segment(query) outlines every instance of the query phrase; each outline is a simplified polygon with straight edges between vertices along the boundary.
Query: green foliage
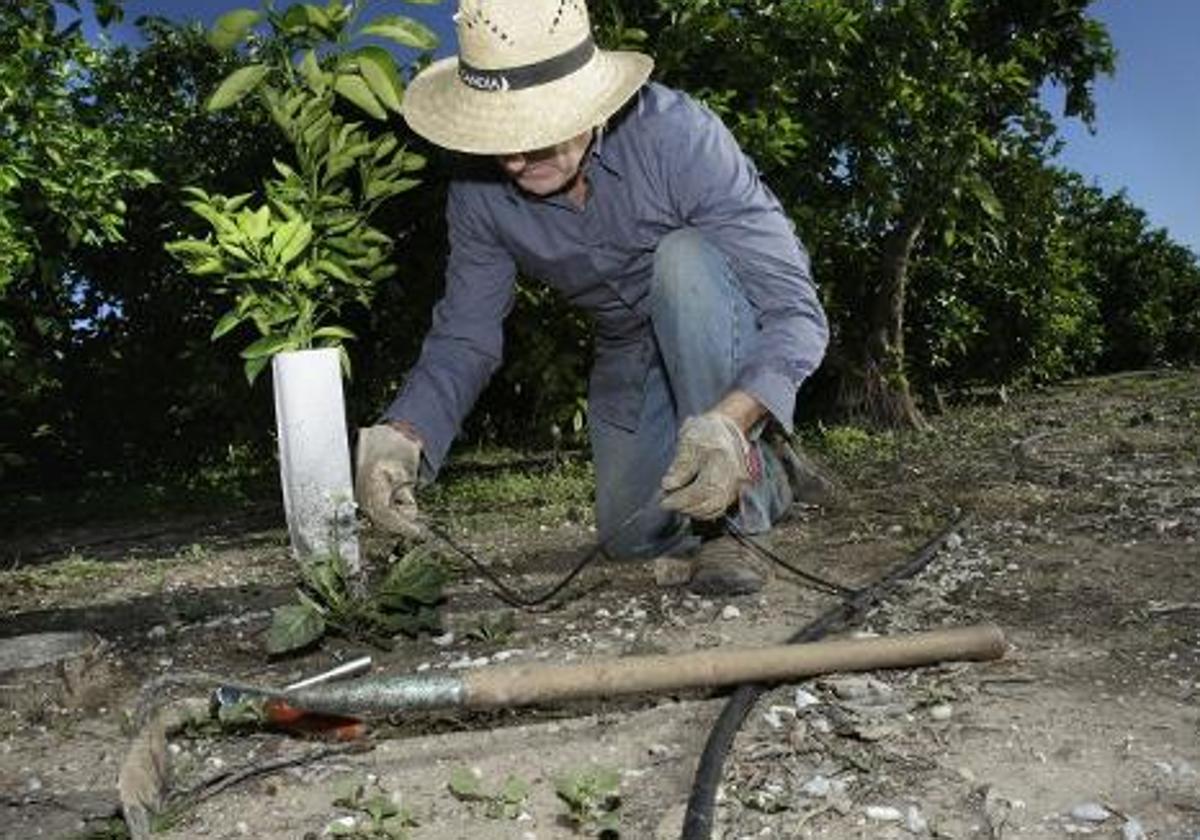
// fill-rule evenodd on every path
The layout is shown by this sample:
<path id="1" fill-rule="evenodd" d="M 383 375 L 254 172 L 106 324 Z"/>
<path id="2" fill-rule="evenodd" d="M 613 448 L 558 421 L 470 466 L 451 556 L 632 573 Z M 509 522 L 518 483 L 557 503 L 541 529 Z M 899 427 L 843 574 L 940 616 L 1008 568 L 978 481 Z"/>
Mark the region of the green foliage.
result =
<path id="1" fill-rule="evenodd" d="M 48 0 L 31 0 L 6 9 L 0 17 L 0 112 L 0 298 L 13 292 L 12 285 L 22 284 L 15 293 L 32 294 L 30 283 L 45 284 L 54 278 L 54 268 L 71 248 L 122 240 L 126 192 L 157 182 L 151 171 L 133 165 L 124 154 L 119 131 L 96 123 L 89 114 L 90 76 L 105 57 L 85 42 L 76 23 L 62 30 L 57 27 L 59 11 L 79 10 L 76 0 L 63 3 L 58 11 Z M 110 2 L 96 8 L 102 23 L 116 19 L 120 5 Z M 4 355 L 13 340 L 12 327 L 0 331 L 0 354 Z"/>
<path id="2" fill-rule="evenodd" d="M 264 640 L 267 652 L 272 655 L 286 654 L 317 643 L 330 628 L 346 636 L 385 646 L 391 638 L 400 633 L 413 636 L 423 631 L 440 629 L 438 609 L 449 574 L 444 564 L 427 548 L 418 546 L 393 563 L 372 592 L 360 594 L 351 587 L 344 563 L 337 557 L 311 558 L 301 564 L 302 587 L 297 590 L 297 602 L 276 608 Z"/>
<path id="3" fill-rule="evenodd" d="M 246 378 L 252 383 L 277 351 L 340 346 L 355 335 L 344 326 L 330 323 L 349 302 L 369 307 L 376 285 L 397 271 L 390 258 L 394 241 L 370 222 L 385 201 L 418 185 L 414 175 L 426 162 L 389 131 L 373 132 L 343 114 L 344 104 L 380 123 L 399 111 L 404 84 L 390 51 L 360 41 L 366 37 L 382 37 L 419 50 L 436 46 L 434 34 L 415 21 L 389 14 L 359 26 L 363 2 L 343 4 L 335 0 L 326 6 L 294 5 L 285 12 L 234 10 L 221 17 L 210 35 L 213 46 L 227 50 L 248 41 L 252 62 L 227 75 L 207 101 L 212 112 L 231 108 L 253 94 L 292 148 L 292 162 L 274 161 L 275 176 L 264 179 L 262 198 L 249 193 L 229 197 L 190 186 L 186 206 L 211 226 L 208 236 L 179 239 L 166 246 L 195 277 L 212 278 L 215 290 L 232 298 L 235 305 L 218 320 L 211 335 L 215 340 L 249 321 L 259 337 L 241 350 Z M 264 19 L 272 36 L 263 43 L 253 31 Z M 349 358 L 342 349 L 343 367 L 349 374 Z"/>
<path id="4" fill-rule="evenodd" d="M 567 818 L 577 829 L 602 838 L 615 838 L 619 836 L 620 776 L 615 769 L 595 766 L 575 770 L 555 780 L 556 795 L 568 808 Z"/>
<path id="5" fill-rule="evenodd" d="M 449 791 L 460 801 L 482 804 L 484 816 L 493 819 L 515 819 L 523 813 L 530 790 L 530 784 L 525 780 L 510 774 L 495 791 L 485 791 L 483 781 L 477 773 L 468 767 L 459 767 L 454 770 L 448 783 Z"/>
<path id="6" fill-rule="evenodd" d="M 351 776 L 340 779 L 335 783 L 333 804 L 354 812 L 356 818 L 351 826 L 336 820 L 327 829 L 330 835 L 358 840 L 407 840 L 411 835 L 410 828 L 417 827 L 419 823 L 411 811 L 396 804 L 392 796 L 377 784 L 365 784 L 356 777 Z"/>
<path id="7" fill-rule="evenodd" d="M 1085 15 L 1090 0 L 1021 4 L 992 0 L 975 2 L 839 0 L 733 3 L 708 0 L 609 0 L 622 14 L 617 23 L 646 29 L 664 79 L 700 94 L 723 116 L 795 219 L 812 251 L 839 342 L 833 357 L 843 378 L 875 378 L 864 386 L 838 389 L 847 398 L 891 391 L 901 398 L 883 400 L 882 408 L 905 408 L 910 271 L 924 258 L 923 241 L 936 226 L 966 254 L 1003 230 L 1009 218 L 993 176 L 997 163 L 1033 139 L 1044 157 L 1053 128 L 1039 98 L 1044 84 L 1057 83 L 1067 90 L 1067 113 L 1090 119 L 1092 81 L 1113 67 L 1113 51 L 1103 27 Z M 960 259 L 936 291 L 951 303 L 966 298 L 959 286 L 965 273 Z M 884 417 L 884 421 L 909 422 L 911 416 Z"/>

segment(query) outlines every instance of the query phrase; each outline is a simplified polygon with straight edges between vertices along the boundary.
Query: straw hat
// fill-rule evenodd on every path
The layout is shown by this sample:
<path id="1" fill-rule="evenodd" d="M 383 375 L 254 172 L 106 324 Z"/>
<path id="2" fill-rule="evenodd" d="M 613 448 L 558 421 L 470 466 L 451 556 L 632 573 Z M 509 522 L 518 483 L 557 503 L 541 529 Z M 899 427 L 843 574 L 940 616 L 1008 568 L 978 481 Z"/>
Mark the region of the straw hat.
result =
<path id="1" fill-rule="evenodd" d="M 437 61 L 413 78 L 404 96 L 403 115 L 412 129 L 433 143 L 450 149 L 475 154 L 500 154 L 535 150 L 561 142 L 601 123 L 619 109 L 646 81 L 654 63 L 649 56 L 634 52 L 597 50 L 593 42 L 585 0 L 461 0 L 456 19 L 460 56 Z"/>

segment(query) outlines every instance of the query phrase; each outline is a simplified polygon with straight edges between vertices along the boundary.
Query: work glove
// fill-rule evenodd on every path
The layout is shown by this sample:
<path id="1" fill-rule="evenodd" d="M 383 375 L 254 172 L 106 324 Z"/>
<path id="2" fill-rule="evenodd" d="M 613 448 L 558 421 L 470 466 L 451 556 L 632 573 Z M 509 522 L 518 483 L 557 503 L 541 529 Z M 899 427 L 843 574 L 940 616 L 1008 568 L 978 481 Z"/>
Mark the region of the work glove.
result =
<path id="1" fill-rule="evenodd" d="M 357 446 L 355 491 L 358 503 L 376 527 L 386 532 L 417 538 L 425 536 L 414 493 L 420 464 L 421 444 L 387 423 L 360 429 Z"/>
<path id="2" fill-rule="evenodd" d="M 741 489 L 750 481 L 749 458 L 749 444 L 737 424 L 724 414 L 714 411 L 686 419 L 679 432 L 676 456 L 661 482 L 664 495 L 661 504 L 663 508 L 676 511 L 698 519 L 715 519 L 722 515 L 739 497 Z"/>

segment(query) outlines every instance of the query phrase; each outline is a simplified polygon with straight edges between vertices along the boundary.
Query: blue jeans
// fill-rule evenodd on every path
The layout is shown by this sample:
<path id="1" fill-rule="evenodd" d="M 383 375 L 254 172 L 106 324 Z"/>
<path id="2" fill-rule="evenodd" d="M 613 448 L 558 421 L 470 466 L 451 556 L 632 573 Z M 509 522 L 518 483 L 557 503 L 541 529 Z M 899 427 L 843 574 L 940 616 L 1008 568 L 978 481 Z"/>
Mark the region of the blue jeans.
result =
<path id="1" fill-rule="evenodd" d="M 597 482 L 596 515 L 598 535 L 613 558 L 640 558 L 688 552 L 699 542 L 687 517 L 660 508 L 660 480 L 674 458 L 678 430 L 684 419 L 712 409 L 732 388 L 743 358 L 757 337 L 756 313 L 724 256 L 695 230 L 685 228 L 665 236 L 656 250 L 651 291 L 651 319 L 657 351 L 646 381 L 644 399 L 637 428 L 631 431 L 614 426 L 593 414 L 589 417 L 589 431 Z M 746 533 L 764 533 L 791 506 L 792 493 L 777 455 L 758 441 L 758 428 L 750 436 L 763 464 L 762 478 L 742 492 L 735 522 Z"/>

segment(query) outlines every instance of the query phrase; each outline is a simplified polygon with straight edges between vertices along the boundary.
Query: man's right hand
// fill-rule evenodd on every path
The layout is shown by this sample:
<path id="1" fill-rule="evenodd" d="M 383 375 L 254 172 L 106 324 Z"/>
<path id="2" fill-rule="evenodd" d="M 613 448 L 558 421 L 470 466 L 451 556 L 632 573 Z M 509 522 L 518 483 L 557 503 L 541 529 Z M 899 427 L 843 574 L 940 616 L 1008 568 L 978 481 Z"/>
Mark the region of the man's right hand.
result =
<path id="1" fill-rule="evenodd" d="M 358 502 L 374 525 L 384 531 L 411 537 L 424 537 L 414 493 L 420 464 L 421 446 L 420 441 L 388 423 L 360 429 L 357 446 L 355 490 Z"/>

